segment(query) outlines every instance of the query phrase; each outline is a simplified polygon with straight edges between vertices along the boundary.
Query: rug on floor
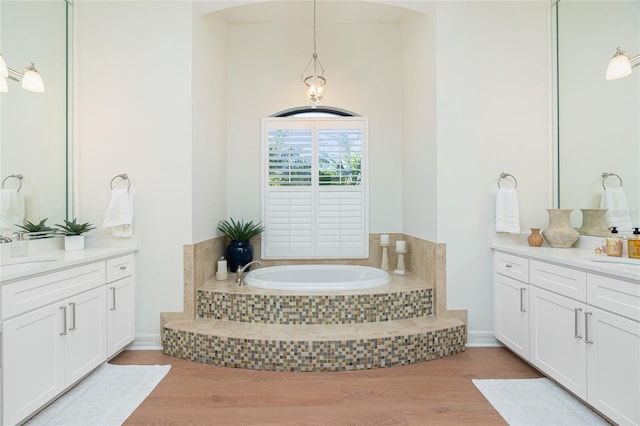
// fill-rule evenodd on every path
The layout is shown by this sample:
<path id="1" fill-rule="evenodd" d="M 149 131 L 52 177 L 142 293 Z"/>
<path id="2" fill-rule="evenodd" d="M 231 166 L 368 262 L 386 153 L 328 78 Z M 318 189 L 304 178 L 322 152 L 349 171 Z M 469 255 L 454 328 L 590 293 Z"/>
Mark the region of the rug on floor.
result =
<path id="1" fill-rule="evenodd" d="M 99 426 L 122 425 L 131 414 L 153 390 L 168 372 L 171 366 L 167 365 L 113 365 L 104 363 L 77 385 L 29 421 L 26 425 L 87 426 Z"/>
<path id="2" fill-rule="evenodd" d="M 505 420 L 511 426 L 575 425 L 609 425 L 606 421 L 573 396 L 550 380 L 545 378 L 537 379 L 503 379 L 473 380 L 474 384 Z"/>

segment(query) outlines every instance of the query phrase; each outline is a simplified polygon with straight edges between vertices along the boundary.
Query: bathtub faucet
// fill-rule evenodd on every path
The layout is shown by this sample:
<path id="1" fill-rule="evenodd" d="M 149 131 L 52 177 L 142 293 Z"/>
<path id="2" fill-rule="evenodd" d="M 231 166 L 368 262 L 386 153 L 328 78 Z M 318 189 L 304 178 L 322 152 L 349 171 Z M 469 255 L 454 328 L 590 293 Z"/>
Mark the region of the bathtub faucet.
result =
<path id="1" fill-rule="evenodd" d="M 236 282 L 239 286 L 243 286 L 245 285 L 244 278 L 245 272 L 250 266 L 254 264 L 259 264 L 257 265 L 262 266 L 262 262 L 255 260 L 257 261 L 252 261 L 243 266 L 239 266 L 237 269 L 237 273 Z"/>

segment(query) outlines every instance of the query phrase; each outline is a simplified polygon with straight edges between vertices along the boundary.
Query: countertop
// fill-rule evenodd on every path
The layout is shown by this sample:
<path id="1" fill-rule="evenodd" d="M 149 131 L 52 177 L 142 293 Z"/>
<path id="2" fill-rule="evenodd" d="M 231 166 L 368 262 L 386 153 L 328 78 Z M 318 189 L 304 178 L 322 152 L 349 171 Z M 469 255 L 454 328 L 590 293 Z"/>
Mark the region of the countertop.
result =
<path id="1" fill-rule="evenodd" d="M 528 258 L 571 267 L 586 271 L 624 279 L 636 282 L 640 285 L 640 259 L 634 259 L 626 257 L 621 258 L 604 255 L 596 255 L 594 249 L 578 248 L 555 248 L 547 246 L 533 247 L 523 244 L 512 243 L 503 241 L 494 241 L 490 246 L 495 250 Z"/>
<path id="2" fill-rule="evenodd" d="M 48 251 L 39 251 L 35 253 L 20 257 L 3 256 L 0 260 L 0 283 L 5 284 L 17 280 L 54 271 L 115 257 L 135 252 L 137 249 L 134 247 L 103 247 L 101 248 L 87 248 L 80 250 L 74 250 L 66 251 L 62 249 L 56 249 Z"/>

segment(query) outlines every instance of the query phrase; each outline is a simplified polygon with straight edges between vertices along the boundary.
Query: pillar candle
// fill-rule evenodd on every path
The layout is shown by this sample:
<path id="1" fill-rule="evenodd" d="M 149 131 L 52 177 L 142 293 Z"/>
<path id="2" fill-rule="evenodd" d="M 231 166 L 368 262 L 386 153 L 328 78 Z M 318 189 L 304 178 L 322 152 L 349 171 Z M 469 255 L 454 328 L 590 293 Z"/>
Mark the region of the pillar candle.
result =
<path id="1" fill-rule="evenodd" d="M 398 240 L 400 241 L 396 241 L 396 250 L 405 250 L 406 248 L 406 242 L 402 240 Z"/>
<path id="2" fill-rule="evenodd" d="M 386 245 L 388 245 L 390 241 L 390 237 L 389 234 L 382 234 L 380 237 L 380 243 Z"/>

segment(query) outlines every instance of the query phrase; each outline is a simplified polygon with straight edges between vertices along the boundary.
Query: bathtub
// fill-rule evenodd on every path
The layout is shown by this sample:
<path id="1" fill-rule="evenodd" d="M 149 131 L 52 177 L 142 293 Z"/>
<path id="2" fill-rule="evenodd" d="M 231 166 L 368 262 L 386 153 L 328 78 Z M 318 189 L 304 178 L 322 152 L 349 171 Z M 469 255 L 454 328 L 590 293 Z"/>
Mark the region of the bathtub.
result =
<path id="1" fill-rule="evenodd" d="M 273 290 L 320 291 L 351 290 L 373 288 L 385 285 L 391 281 L 390 275 L 383 270 L 371 267 L 354 265 L 315 265 L 291 265 L 267 267 L 251 270 L 245 277 L 245 283 L 250 286 L 258 288 Z"/>

